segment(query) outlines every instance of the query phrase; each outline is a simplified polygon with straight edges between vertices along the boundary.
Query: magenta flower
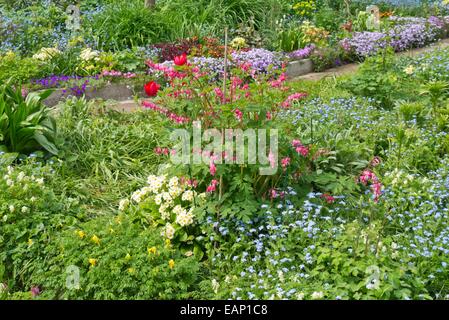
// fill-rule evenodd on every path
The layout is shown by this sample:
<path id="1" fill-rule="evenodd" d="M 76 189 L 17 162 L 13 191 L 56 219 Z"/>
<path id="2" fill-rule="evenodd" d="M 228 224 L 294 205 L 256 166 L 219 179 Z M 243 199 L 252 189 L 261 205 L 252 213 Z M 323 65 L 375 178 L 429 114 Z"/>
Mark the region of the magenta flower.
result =
<path id="1" fill-rule="evenodd" d="M 322 194 L 321 197 L 322 198 L 328 203 L 330 204 L 334 202 L 335 200 L 336 199 L 332 196 L 326 193 L 324 194 Z"/>
<path id="2" fill-rule="evenodd" d="M 300 154 L 305 157 L 309 154 L 309 150 L 306 146 L 302 145 L 295 148 L 295 149 L 298 154 Z"/>
<path id="3" fill-rule="evenodd" d="M 214 158 L 213 160 L 211 157 L 209 166 L 210 172 L 210 173 L 213 177 L 215 175 L 216 171 L 216 167 L 214 162 Z"/>
<path id="4" fill-rule="evenodd" d="M 286 157 L 281 160 L 281 166 L 285 169 L 288 165 L 289 167 L 290 163 L 291 159 L 288 157 Z"/>
<path id="5" fill-rule="evenodd" d="M 38 286 L 34 286 L 32 287 L 31 288 L 31 294 L 33 298 L 34 298 L 39 295 L 40 295 L 41 291 L 40 293 L 40 290 Z"/>
<path id="6" fill-rule="evenodd" d="M 214 179 L 214 180 L 211 181 L 211 184 L 207 187 L 206 191 L 207 193 L 211 193 L 216 191 L 216 186 L 218 185 L 218 181 Z"/>
<path id="7" fill-rule="evenodd" d="M 282 104 L 281 106 L 284 108 L 288 108 L 291 107 L 292 103 L 296 101 L 298 101 L 306 97 L 307 97 L 307 93 L 295 93 L 287 97 L 287 98 Z"/>
<path id="8" fill-rule="evenodd" d="M 238 121 L 242 121 L 243 115 L 242 111 L 238 110 L 240 109 L 235 109 L 234 112 L 234 114 L 236 118 Z"/>

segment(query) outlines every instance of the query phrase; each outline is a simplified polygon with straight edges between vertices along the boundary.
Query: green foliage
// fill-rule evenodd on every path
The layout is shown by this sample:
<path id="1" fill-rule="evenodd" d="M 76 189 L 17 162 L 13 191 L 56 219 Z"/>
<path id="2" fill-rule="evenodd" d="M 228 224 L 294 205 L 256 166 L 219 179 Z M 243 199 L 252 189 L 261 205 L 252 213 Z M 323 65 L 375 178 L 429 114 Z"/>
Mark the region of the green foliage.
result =
<path id="1" fill-rule="evenodd" d="M 391 68 L 393 65 L 393 57 L 392 53 L 387 51 L 381 55 L 368 58 L 361 66 L 357 75 L 342 83 L 342 88 L 348 90 L 353 94 L 372 98 L 380 102 L 381 106 L 385 108 L 392 108 L 395 99 L 402 98 L 401 93 L 403 92 L 398 85 L 398 76 Z"/>
<path id="2" fill-rule="evenodd" d="M 99 44 L 99 48 L 105 50 L 129 48 L 135 46 L 145 46 L 149 43 L 156 43 L 164 41 L 171 41 L 196 36 L 217 36 L 222 38 L 224 26 L 236 26 L 242 22 L 246 22 L 253 18 L 256 23 L 254 29 L 265 31 L 276 19 L 283 12 L 277 8 L 281 7 L 276 1 L 246 0 L 241 0 L 188 1 L 182 0 L 158 1 L 157 6 L 151 10 L 144 8 L 144 1 L 121 1 L 109 6 L 102 12 L 86 23 L 85 30 L 92 30 L 92 39 Z M 273 16 L 267 16 L 266 12 L 272 12 Z"/>
<path id="3" fill-rule="evenodd" d="M 14 152 L 26 154 L 43 148 L 47 151 L 55 155 L 59 152 L 54 143 L 56 136 L 56 123 L 50 114 L 50 110 L 41 102 L 52 93 L 49 91 L 42 93 L 30 93 L 24 98 L 20 87 L 14 88 L 9 83 L 0 88 L 0 143 L 10 152 Z"/>
<path id="4" fill-rule="evenodd" d="M 89 203 L 94 204 L 98 211 L 105 207 L 116 206 L 117 201 L 137 188 L 141 181 L 141 177 L 154 172 L 162 160 L 153 153 L 153 149 L 168 139 L 164 134 L 167 130 L 145 112 L 126 113 L 122 114 L 115 111 L 105 111 L 103 105 L 96 103 L 74 98 L 61 107 L 62 111 L 59 119 L 60 137 L 57 144 L 61 150 L 60 156 L 65 160 L 63 165 L 59 170 L 60 179 L 58 188 L 65 191 L 68 195 L 80 197 Z M 105 198 L 98 197 L 101 193 Z"/>
<path id="5" fill-rule="evenodd" d="M 3 55 L 0 54 L 0 82 L 4 82 L 10 79 L 18 83 L 23 83 L 34 77 L 38 76 L 40 73 L 39 66 L 34 59 L 30 58 L 22 58 L 12 52 L 9 52 Z"/>
<path id="6" fill-rule="evenodd" d="M 53 241 L 54 232 L 71 225 L 76 221 L 75 216 L 83 217 L 78 208 L 76 200 L 70 198 L 66 201 L 55 195 L 48 182 L 53 171 L 51 166 L 41 166 L 37 160 L 30 159 L 19 167 L 8 166 L 4 163 L 0 165 L 0 266 L 4 271 L 0 281 L 6 283 L 11 290 L 27 290 L 31 288 L 26 285 L 30 274 L 36 267 L 36 263 L 45 259 L 46 246 Z"/>
<path id="7" fill-rule="evenodd" d="M 47 258 L 39 262 L 29 281 L 40 285 L 42 289 L 41 298 L 52 299 L 185 299 L 191 298 L 199 272 L 199 264 L 195 257 L 188 257 L 173 249 L 161 239 L 158 232 L 152 228 L 144 229 L 130 221 L 126 215 L 95 219 L 61 233 L 47 249 Z M 79 282 L 77 282 L 73 270 L 79 270 Z M 74 284 L 66 288 L 67 283 Z"/>

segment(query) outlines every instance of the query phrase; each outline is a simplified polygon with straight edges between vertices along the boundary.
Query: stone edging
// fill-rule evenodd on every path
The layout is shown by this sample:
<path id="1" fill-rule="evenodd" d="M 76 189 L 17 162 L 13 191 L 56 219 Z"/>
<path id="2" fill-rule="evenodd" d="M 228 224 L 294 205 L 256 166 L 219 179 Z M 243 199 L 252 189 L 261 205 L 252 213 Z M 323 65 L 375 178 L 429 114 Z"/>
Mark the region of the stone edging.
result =
<path id="1" fill-rule="evenodd" d="M 340 67 L 332 68 L 322 72 L 313 72 L 313 62 L 309 59 L 298 60 L 290 61 L 287 67 L 286 73 L 289 80 L 318 80 L 328 76 L 336 76 L 357 71 L 358 63 L 347 64 Z M 89 87 L 86 88 L 85 97 L 88 100 L 97 99 L 110 100 L 114 100 L 118 102 L 123 102 L 127 107 L 124 109 L 128 109 L 131 102 L 135 96 L 142 98 L 146 97 L 143 90 L 136 90 L 131 86 L 127 84 L 113 83 L 99 88 Z M 439 47 L 442 48 L 449 47 L 449 39 L 444 39 L 427 47 L 419 48 L 397 53 L 397 55 L 408 55 L 413 56 Z M 63 91 L 63 89 L 57 89 L 43 102 L 48 106 L 54 106 L 68 97 Z"/>

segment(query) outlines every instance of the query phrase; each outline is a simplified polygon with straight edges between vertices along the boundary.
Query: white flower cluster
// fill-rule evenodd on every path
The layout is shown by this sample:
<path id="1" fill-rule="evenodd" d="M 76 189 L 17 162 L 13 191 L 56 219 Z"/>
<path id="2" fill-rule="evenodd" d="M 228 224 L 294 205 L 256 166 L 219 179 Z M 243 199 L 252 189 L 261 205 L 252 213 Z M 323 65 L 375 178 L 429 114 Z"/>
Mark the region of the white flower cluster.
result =
<path id="1" fill-rule="evenodd" d="M 38 60 L 42 61 L 46 61 L 50 60 L 61 53 L 57 48 L 41 48 L 39 52 L 33 55 L 32 58 Z"/>
<path id="2" fill-rule="evenodd" d="M 25 172 L 20 171 L 19 173 L 15 173 L 13 167 L 9 166 L 7 168 L 7 174 L 3 176 L 3 180 L 5 181 L 7 186 L 11 188 L 17 185 L 21 185 L 22 190 L 25 191 L 29 188 L 28 183 L 29 182 L 33 182 L 39 185 L 40 186 L 44 185 L 44 179 L 42 178 L 36 178 L 34 175 L 30 176 L 26 176 Z"/>
<path id="3" fill-rule="evenodd" d="M 204 198 L 203 194 L 198 195 L 188 184 L 182 183 L 178 177 L 174 177 L 168 178 L 167 175 L 150 175 L 147 180 L 147 185 L 140 189 L 135 191 L 131 196 L 131 200 L 137 204 L 149 201 L 154 203 L 157 207 L 156 220 L 160 218 L 166 222 L 162 229 L 161 235 L 168 239 L 173 239 L 176 229 L 176 225 L 179 227 L 185 227 L 194 224 L 194 202 L 197 196 L 199 200 Z M 129 200 L 125 199 L 120 201 L 119 206 L 119 211 L 124 211 L 130 204 Z"/>
<path id="4" fill-rule="evenodd" d="M 392 171 L 385 174 L 385 177 L 387 177 L 391 179 L 391 185 L 395 186 L 398 185 L 404 185 L 404 186 L 408 184 L 414 180 L 414 176 L 410 174 L 407 174 L 403 171 L 396 168 Z"/>
<path id="5" fill-rule="evenodd" d="M 164 228 L 163 228 L 161 232 L 161 236 L 171 240 L 172 239 L 173 239 L 175 232 L 175 228 L 169 223 L 167 223 Z"/>
<path id="6" fill-rule="evenodd" d="M 36 203 L 37 199 L 34 195 L 28 198 L 29 194 L 33 187 L 37 187 L 41 188 L 44 184 L 44 178 L 36 178 L 34 175 L 28 176 L 22 171 L 15 170 L 12 166 L 8 166 L 6 172 L 3 176 L 0 175 L 1 178 L 0 183 L 0 188 L 2 185 L 2 180 L 7 189 L 17 188 L 14 194 L 19 195 L 22 200 L 26 200 L 26 205 L 22 205 L 17 209 L 15 204 L 9 204 L 8 207 L 9 213 L 22 212 L 20 213 L 26 214 L 30 212 L 30 209 L 34 203 Z M 8 215 L 4 215 L 1 220 L 5 221 L 8 219 Z"/>
<path id="7" fill-rule="evenodd" d="M 82 50 L 80 54 L 80 59 L 87 62 L 93 60 L 98 61 L 99 57 L 99 52 L 90 48 L 86 48 Z"/>

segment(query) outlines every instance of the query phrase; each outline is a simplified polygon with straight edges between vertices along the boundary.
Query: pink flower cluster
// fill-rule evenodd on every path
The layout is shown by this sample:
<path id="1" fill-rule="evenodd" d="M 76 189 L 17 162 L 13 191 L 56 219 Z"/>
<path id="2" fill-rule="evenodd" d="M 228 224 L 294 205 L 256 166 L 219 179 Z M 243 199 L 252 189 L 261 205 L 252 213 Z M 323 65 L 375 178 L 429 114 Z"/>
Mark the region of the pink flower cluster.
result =
<path id="1" fill-rule="evenodd" d="M 192 186 L 190 187 L 196 188 L 198 185 L 198 180 L 194 179 L 189 179 L 185 177 L 181 177 L 180 179 L 180 183 L 183 185 Z"/>
<path id="2" fill-rule="evenodd" d="M 164 115 L 170 120 L 178 124 L 185 124 L 190 122 L 189 118 L 178 115 L 168 110 L 168 109 L 157 106 L 155 103 L 148 101 L 143 101 L 142 105 L 146 108 L 150 109 Z"/>
<path id="3" fill-rule="evenodd" d="M 279 76 L 279 78 L 270 82 L 270 85 L 274 88 L 280 88 L 286 80 L 286 75 L 287 74 L 283 73 Z"/>
<path id="4" fill-rule="evenodd" d="M 283 158 L 281 161 L 281 165 L 283 169 L 284 167 L 284 169 L 288 166 L 290 165 L 291 161 L 292 160 L 288 157 Z"/>
<path id="5" fill-rule="evenodd" d="M 150 68 L 155 71 L 159 71 L 164 73 L 164 76 L 170 79 L 178 78 L 182 79 L 186 77 L 186 74 L 175 70 L 173 67 L 166 64 L 163 64 L 155 63 L 151 61 L 145 61 L 146 65 Z"/>
<path id="6" fill-rule="evenodd" d="M 292 145 L 295 149 L 295 151 L 299 154 L 300 154 L 305 157 L 309 154 L 309 150 L 308 147 L 303 145 L 300 140 L 294 140 L 292 141 Z"/>
<path id="7" fill-rule="evenodd" d="M 119 71 L 111 70 L 112 71 L 104 70 L 101 74 L 101 76 L 122 77 L 127 79 L 132 78 L 133 78 L 137 76 L 136 74 L 131 72 L 123 73 Z"/>
<path id="8" fill-rule="evenodd" d="M 326 193 L 324 194 L 322 194 L 321 197 L 322 198 L 328 203 L 330 204 L 334 202 L 335 200 L 336 199 L 332 196 Z"/>
<path id="9" fill-rule="evenodd" d="M 192 97 L 192 90 L 188 89 L 181 89 L 183 90 L 178 90 L 168 94 L 166 95 L 172 97 L 177 98 L 181 96 L 188 98 Z"/>
<path id="10" fill-rule="evenodd" d="M 382 185 L 379 180 L 375 173 L 368 169 L 363 171 L 358 180 L 361 183 L 366 186 L 370 183 L 371 183 L 370 187 L 374 195 L 374 201 L 376 202 L 378 201 L 381 194 L 382 186 Z"/>
<path id="11" fill-rule="evenodd" d="M 209 165 L 210 173 L 213 177 L 214 176 L 216 172 L 216 167 L 214 162 L 215 158 L 213 156 L 212 158 L 211 156 Z"/>
<path id="12" fill-rule="evenodd" d="M 242 111 L 238 109 L 235 109 L 234 112 L 234 114 L 236 118 L 238 121 L 242 121 L 243 115 Z"/>
<path id="13" fill-rule="evenodd" d="M 171 151 L 167 148 L 156 147 L 154 150 L 154 152 L 158 155 L 168 155 L 170 152 Z"/>
<path id="14" fill-rule="evenodd" d="M 210 185 L 207 187 L 206 191 L 207 193 L 211 193 L 216 191 L 216 187 L 219 183 L 216 179 L 212 180 Z"/>
<path id="15" fill-rule="evenodd" d="M 284 191 L 279 191 L 273 188 L 269 190 L 269 194 L 271 199 L 275 199 L 281 197 L 279 198 L 284 198 L 286 194 Z"/>
<path id="16" fill-rule="evenodd" d="M 282 108 L 287 108 L 291 107 L 292 103 L 296 101 L 298 101 L 306 97 L 307 97 L 307 93 L 303 93 L 304 92 L 300 93 L 295 93 L 289 96 L 282 104 Z"/>

